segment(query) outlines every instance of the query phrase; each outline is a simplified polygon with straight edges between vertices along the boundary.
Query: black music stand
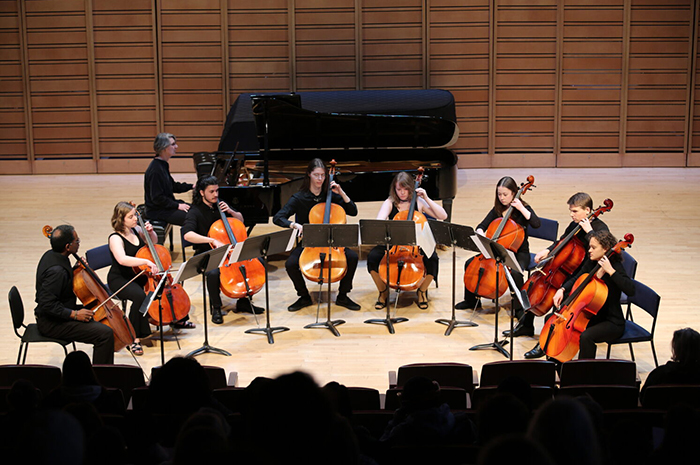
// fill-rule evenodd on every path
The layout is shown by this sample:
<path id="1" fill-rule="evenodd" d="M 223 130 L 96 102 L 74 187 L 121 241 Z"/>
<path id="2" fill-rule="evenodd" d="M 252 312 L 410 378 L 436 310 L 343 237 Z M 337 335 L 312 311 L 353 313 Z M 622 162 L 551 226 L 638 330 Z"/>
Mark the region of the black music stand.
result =
<path id="1" fill-rule="evenodd" d="M 484 257 L 488 259 L 495 259 L 497 264 L 496 269 L 496 283 L 499 283 L 499 272 L 505 273 L 512 298 L 518 298 L 525 312 L 529 308 L 529 301 L 527 304 L 523 301 L 521 293 L 511 276 L 509 268 L 513 268 L 522 274 L 522 270 L 513 252 L 507 249 L 499 243 L 479 234 L 475 234 L 472 238 Z M 506 357 L 512 360 L 512 354 L 503 347 L 508 344 L 508 340 L 499 341 L 498 322 L 498 315 L 500 310 L 499 299 L 498 285 L 496 285 L 495 312 L 495 319 L 494 328 L 495 334 L 493 343 L 480 344 L 472 347 L 469 350 L 493 349 L 500 352 Z M 510 338 L 511 348 L 513 343 L 514 312 L 511 312 L 510 325 L 511 330 Z"/>
<path id="2" fill-rule="evenodd" d="M 202 275 L 203 314 L 204 326 L 204 341 L 202 346 L 187 354 L 187 357 L 192 357 L 205 353 L 213 353 L 228 356 L 232 356 L 229 352 L 209 345 L 208 338 L 208 315 L 206 273 L 219 268 L 231 246 L 223 246 L 196 255 L 182 264 L 176 277 L 176 282 L 180 282 L 189 279 L 198 275 Z"/>
<path id="3" fill-rule="evenodd" d="M 359 237 L 357 224 L 307 224 L 303 225 L 303 232 L 302 247 L 318 247 L 316 248 L 328 247 L 328 253 L 321 255 L 321 270 L 319 284 L 323 286 L 323 269 L 326 261 L 329 270 L 332 269 L 332 263 L 330 262 L 331 248 L 336 247 L 357 247 Z M 337 338 L 341 335 L 335 327 L 346 322 L 343 320 L 331 320 L 331 283 L 329 278 L 328 285 L 327 319 L 324 323 L 318 321 L 320 306 L 320 299 L 317 308 L 316 322 L 303 327 L 306 329 L 321 328 L 328 328 Z M 325 260 L 323 255 L 328 259 Z"/>
<path id="4" fill-rule="evenodd" d="M 145 302 L 145 312 L 142 312 L 144 318 L 148 315 L 148 310 L 153 302 L 156 300 L 158 301 L 158 307 L 159 319 L 158 324 L 160 329 L 159 333 L 159 337 L 161 349 L 161 366 L 165 364 L 164 349 L 164 335 L 162 314 L 163 312 L 161 301 L 164 288 L 164 283 L 166 282 L 169 271 L 165 271 L 164 276 L 159 280 L 155 289 L 147 295 Z M 175 338 L 178 345 L 178 350 L 180 347 L 176 334 Z M 142 304 L 140 311 L 144 308 L 144 304 Z"/>
<path id="5" fill-rule="evenodd" d="M 416 245 L 416 241 L 415 222 L 411 221 L 375 220 L 362 219 L 360 222 L 360 232 L 362 244 L 373 245 L 384 245 L 386 250 L 385 253 L 388 259 L 390 247 L 394 245 L 403 245 L 412 246 Z M 390 334 L 394 334 L 395 332 L 393 324 L 409 321 L 406 317 L 391 318 L 389 299 L 387 293 L 386 312 L 386 317 L 383 319 L 370 319 L 363 322 L 369 324 L 381 324 L 386 325 Z M 386 284 L 388 290 L 390 281 L 389 272 L 389 266 L 387 266 L 386 277 Z M 398 299 L 400 295 L 400 287 L 397 291 L 397 297 L 395 305 L 395 310 L 398 303 Z"/>
<path id="6" fill-rule="evenodd" d="M 438 319 L 434 321 L 439 324 L 443 324 L 448 326 L 444 335 L 449 336 L 455 327 L 475 327 L 479 325 L 471 321 L 456 320 L 455 309 L 456 267 L 456 247 L 471 251 L 478 252 L 479 250 L 471 238 L 475 234 L 472 227 L 434 220 L 428 220 L 431 229 L 436 242 L 439 244 L 452 247 L 452 312 L 451 319 Z"/>
<path id="7" fill-rule="evenodd" d="M 248 334 L 262 333 L 267 335 L 268 343 L 273 345 L 274 341 L 273 334 L 277 332 L 289 331 L 288 327 L 271 327 L 270 322 L 269 291 L 269 286 L 267 264 L 269 256 L 290 250 L 293 246 L 296 235 L 296 229 L 288 229 L 272 233 L 258 236 L 250 237 L 243 241 L 236 244 L 229 258 L 229 263 L 233 263 L 262 257 L 265 273 L 266 328 L 254 328 L 244 331 Z"/>

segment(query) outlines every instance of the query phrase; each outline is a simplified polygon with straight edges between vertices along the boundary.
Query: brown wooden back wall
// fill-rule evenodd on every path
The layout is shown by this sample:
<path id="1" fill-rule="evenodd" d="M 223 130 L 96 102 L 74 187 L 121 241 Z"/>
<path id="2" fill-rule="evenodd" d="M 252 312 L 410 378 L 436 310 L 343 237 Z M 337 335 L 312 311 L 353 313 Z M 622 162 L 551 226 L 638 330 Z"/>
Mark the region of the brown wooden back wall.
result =
<path id="1" fill-rule="evenodd" d="M 697 109 L 699 8 L 694 0 L 22 0 L 0 0 L 0 173 L 54 173 L 141 172 L 152 157 L 152 140 L 157 131 L 177 134 L 180 151 L 173 168 L 190 172 L 192 152 L 215 150 L 229 106 L 241 92 L 440 88 L 452 91 L 457 101 L 461 137 L 455 147 L 461 167 L 700 166 L 700 113 Z"/>

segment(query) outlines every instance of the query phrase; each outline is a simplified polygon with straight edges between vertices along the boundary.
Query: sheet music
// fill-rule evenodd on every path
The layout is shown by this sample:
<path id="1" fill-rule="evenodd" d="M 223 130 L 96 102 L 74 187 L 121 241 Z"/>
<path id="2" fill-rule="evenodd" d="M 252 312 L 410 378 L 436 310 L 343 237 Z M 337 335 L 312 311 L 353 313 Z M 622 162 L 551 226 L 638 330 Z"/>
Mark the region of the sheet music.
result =
<path id="1" fill-rule="evenodd" d="M 427 222 L 422 226 L 417 223 L 415 224 L 416 230 L 416 242 L 423 251 L 428 258 L 435 252 L 436 242 L 433 233 Z"/>

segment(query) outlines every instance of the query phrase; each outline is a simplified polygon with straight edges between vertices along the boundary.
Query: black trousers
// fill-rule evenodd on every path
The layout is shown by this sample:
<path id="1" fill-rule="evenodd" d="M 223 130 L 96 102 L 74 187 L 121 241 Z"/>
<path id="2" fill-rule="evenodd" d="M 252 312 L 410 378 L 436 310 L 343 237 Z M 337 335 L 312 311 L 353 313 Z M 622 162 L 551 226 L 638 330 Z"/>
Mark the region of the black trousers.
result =
<path id="1" fill-rule="evenodd" d="M 44 336 L 66 340 L 93 344 L 93 364 L 114 364 L 114 335 L 112 329 L 106 325 L 93 320 L 89 322 L 81 322 L 72 320 L 64 321 L 59 321 L 48 318 L 37 317 L 37 323 L 39 331 Z"/>
<path id="2" fill-rule="evenodd" d="M 593 325 L 590 324 L 583 332 L 580 337 L 580 348 L 579 359 L 592 359 L 596 357 L 596 343 L 608 342 L 619 338 L 624 333 L 624 325 L 617 325 L 607 320 Z"/>
<path id="3" fill-rule="evenodd" d="M 209 296 L 210 308 L 222 308 L 222 301 L 220 291 L 220 269 L 217 268 L 205 274 L 206 280 L 207 292 Z"/>
<path id="4" fill-rule="evenodd" d="M 140 308 L 146 298 L 143 286 L 138 279 L 127 286 L 116 295 L 121 299 L 127 300 L 132 302 L 130 308 L 128 317 L 134 329 L 136 338 L 143 338 L 151 335 L 151 330 L 148 317 L 140 313 Z M 117 279 L 113 279 L 108 282 L 110 289 L 119 289 L 128 281 L 120 277 Z"/>
<path id="5" fill-rule="evenodd" d="M 367 257 L 367 267 L 369 272 L 373 271 L 378 272 L 379 266 L 382 259 L 386 253 L 386 247 L 381 245 L 376 245 L 369 253 Z M 429 258 L 421 251 L 423 258 L 423 262 L 426 270 L 426 274 L 436 279 L 439 268 L 439 259 L 435 251 Z M 381 277 L 385 279 L 385 276 Z"/>
<path id="6" fill-rule="evenodd" d="M 299 266 L 299 258 L 304 248 L 298 245 L 291 253 L 285 264 L 287 273 L 293 283 L 298 296 L 305 296 L 309 294 L 304 277 Z M 345 252 L 347 264 L 347 271 L 344 277 L 340 280 L 338 293 L 342 294 L 348 294 L 352 289 L 352 284 L 359 258 L 357 253 L 353 249 L 345 248 Z"/>
<path id="7" fill-rule="evenodd" d="M 470 308 L 476 306 L 478 296 L 469 291 L 465 286 L 464 291 L 464 299 Z M 515 271 L 511 270 L 511 275 L 518 289 L 522 288 L 524 281 L 523 275 Z M 516 312 L 516 316 L 519 320 L 523 316 L 522 307 L 517 299 L 512 302 L 512 309 Z M 465 271 L 467 268 L 474 258 L 474 256 L 465 262 Z M 520 265 L 522 269 L 526 269 L 527 265 L 524 266 L 520 257 L 517 257 Z M 528 255 L 528 261 L 529 259 L 529 253 Z"/>
<path id="8" fill-rule="evenodd" d="M 148 219 L 164 221 L 168 223 L 181 226 L 184 225 L 187 212 L 177 209 L 171 210 L 148 210 L 147 215 L 148 215 Z"/>

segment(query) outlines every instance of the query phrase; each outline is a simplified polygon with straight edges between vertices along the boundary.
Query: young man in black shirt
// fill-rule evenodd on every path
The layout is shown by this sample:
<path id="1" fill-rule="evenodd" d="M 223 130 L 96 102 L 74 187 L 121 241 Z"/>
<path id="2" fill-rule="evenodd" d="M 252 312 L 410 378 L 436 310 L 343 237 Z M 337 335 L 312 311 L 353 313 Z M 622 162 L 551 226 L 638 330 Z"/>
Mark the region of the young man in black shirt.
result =
<path id="1" fill-rule="evenodd" d="M 183 238 L 193 244 L 197 254 L 219 247 L 227 245 L 207 235 L 211 225 L 221 218 L 217 207 L 217 203 L 225 214 L 242 222 L 243 216 L 229 207 L 225 202 L 220 202 L 218 196 L 219 187 L 217 179 L 211 175 L 199 179 L 193 195 L 193 204 L 187 213 L 183 228 Z M 207 273 L 207 288 L 210 298 L 210 305 L 213 324 L 223 324 L 222 303 L 220 292 L 220 270 L 217 269 Z M 264 308 L 253 306 L 249 298 L 239 298 L 235 307 L 237 312 L 262 313 Z"/>

